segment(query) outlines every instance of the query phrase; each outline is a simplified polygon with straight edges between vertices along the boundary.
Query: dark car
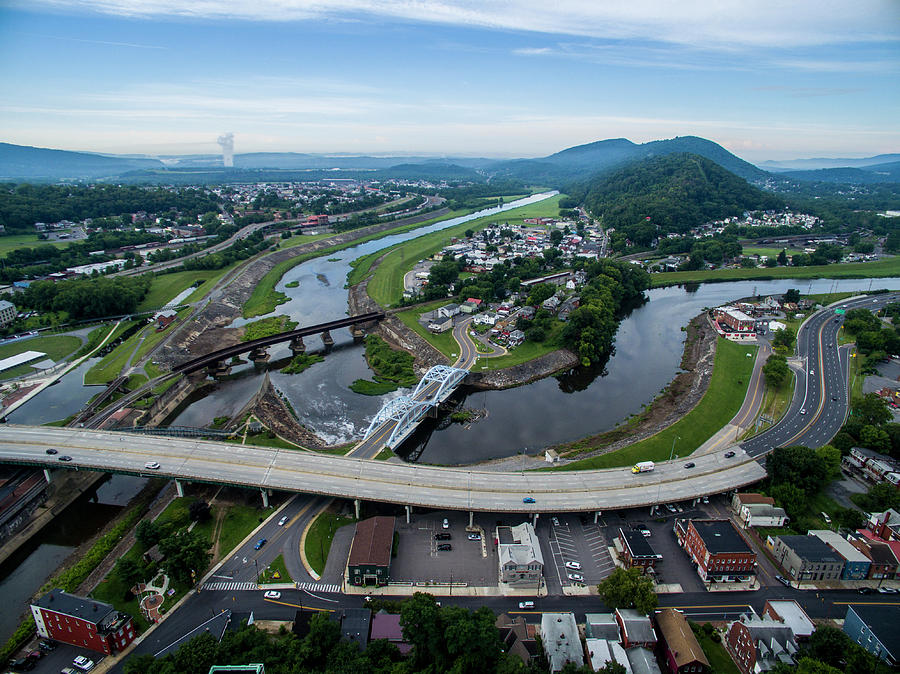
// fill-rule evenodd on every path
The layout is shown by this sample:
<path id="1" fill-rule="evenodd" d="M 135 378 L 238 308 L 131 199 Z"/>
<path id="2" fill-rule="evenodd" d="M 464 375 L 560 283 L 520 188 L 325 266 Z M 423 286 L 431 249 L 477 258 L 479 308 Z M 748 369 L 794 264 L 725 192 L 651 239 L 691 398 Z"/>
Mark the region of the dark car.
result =
<path id="1" fill-rule="evenodd" d="M 36 664 L 34 660 L 26 658 L 21 658 L 16 660 L 10 660 L 9 665 L 13 671 L 29 671 L 33 669 Z"/>
<path id="2" fill-rule="evenodd" d="M 693 462 L 689 462 L 684 465 L 685 470 L 686 469 L 689 469 L 695 467 L 695 463 Z"/>
<path id="3" fill-rule="evenodd" d="M 434 535 L 434 539 L 437 540 L 451 540 L 452 537 L 450 533 L 442 532 L 443 533 L 438 533 Z"/>
<path id="4" fill-rule="evenodd" d="M 735 452 L 733 451 L 729 451 L 724 454 L 725 459 L 726 458 L 731 458 L 735 456 Z"/>
<path id="5" fill-rule="evenodd" d="M 56 645 L 51 642 L 43 640 L 39 642 L 39 648 L 44 651 L 49 652 L 55 649 Z"/>
<path id="6" fill-rule="evenodd" d="M 861 587 L 857 590 L 859 594 L 867 594 L 874 593 L 875 591 L 876 590 L 870 587 Z"/>
<path id="7" fill-rule="evenodd" d="M 59 462 L 60 461 L 67 462 L 72 461 L 72 457 L 67 455 L 63 455 L 58 457 Z"/>
<path id="8" fill-rule="evenodd" d="M 46 454 L 51 455 L 56 455 L 58 452 L 59 451 L 53 448 L 49 448 L 45 450 Z"/>
<path id="9" fill-rule="evenodd" d="M 449 551 L 452 549 L 452 545 L 447 543 L 444 543 L 437 546 L 437 550 L 442 551 Z"/>
<path id="10" fill-rule="evenodd" d="M 260 549 L 266 544 L 267 540 L 266 538 L 262 538 L 257 541 L 257 542 L 254 547 L 255 551 Z"/>

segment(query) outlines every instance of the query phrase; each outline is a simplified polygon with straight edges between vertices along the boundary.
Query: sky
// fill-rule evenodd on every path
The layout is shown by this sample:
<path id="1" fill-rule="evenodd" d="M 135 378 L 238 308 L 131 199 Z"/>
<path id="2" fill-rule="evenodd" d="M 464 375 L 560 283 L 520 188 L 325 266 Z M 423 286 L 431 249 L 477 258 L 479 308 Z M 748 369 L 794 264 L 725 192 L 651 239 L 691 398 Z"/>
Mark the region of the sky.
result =
<path id="1" fill-rule="evenodd" d="M 751 162 L 808 157 L 859 157 L 900 151 L 900 0 L 444 0 L 0 0 L 0 142 L 106 153 L 177 154 L 218 153 L 217 136 L 233 132 L 235 152 L 397 153 L 534 158 L 598 139 L 625 137 L 637 143 L 692 134 L 708 138 Z"/>

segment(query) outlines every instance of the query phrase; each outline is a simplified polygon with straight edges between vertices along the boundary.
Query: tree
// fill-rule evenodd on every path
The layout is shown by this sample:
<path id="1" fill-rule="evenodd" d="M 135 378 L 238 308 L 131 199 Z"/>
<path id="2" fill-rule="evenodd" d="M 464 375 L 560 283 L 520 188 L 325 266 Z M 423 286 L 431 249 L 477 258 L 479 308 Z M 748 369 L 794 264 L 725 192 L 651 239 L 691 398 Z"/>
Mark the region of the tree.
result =
<path id="1" fill-rule="evenodd" d="M 790 375 L 790 371 L 785 357 L 778 354 L 771 354 L 763 367 L 766 384 L 773 388 L 780 388 Z"/>
<path id="2" fill-rule="evenodd" d="M 853 416 L 859 418 L 863 424 L 878 426 L 885 424 L 892 419 L 892 415 L 885 401 L 881 397 L 874 393 L 868 393 L 863 396 L 863 398 L 853 403 L 851 407 Z"/>
<path id="3" fill-rule="evenodd" d="M 827 469 L 822 463 L 814 450 L 803 446 L 793 446 L 782 448 L 777 448 L 768 455 L 766 461 L 766 468 L 774 485 L 787 484 L 795 486 L 808 495 L 816 494 L 826 482 L 827 474 Z"/>
<path id="4" fill-rule="evenodd" d="M 792 349 L 796 335 L 792 328 L 786 327 L 784 329 L 776 331 L 773 336 L 772 341 L 773 346 L 777 349 L 780 348 L 786 351 L 790 351 Z"/>
<path id="5" fill-rule="evenodd" d="M 163 534 L 161 527 L 156 522 L 149 520 L 142 520 L 137 526 L 135 532 L 135 537 L 145 550 L 148 550 L 158 543 Z"/>
<path id="6" fill-rule="evenodd" d="M 831 626 L 820 626 L 810 637 L 807 650 L 810 656 L 831 666 L 839 667 L 846 651 L 852 642 L 846 633 L 841 630 Z"/>
<path id="7" fill-rule="evenodd" d="M 605 604 L 610 608 L 636 608 L 640 613 L 648 614 L 656 608 L 658 599 L 654 591 L 651 579 L 644 575 L 641 568 L 633 567 L 628 569 L 616 568 L 598 587 L 598 591 Z"/>
<path id="8" fill-rule="evenodd" d="M 116 562 L 115 571 L 116 575 L 121 579 L 126 586 L 130 588 L 136 584 L 144 580 L 144 569 L 136 562 L 132 558 L 126 557 L 122 557 Z"/>
<path id="9" fill-rule="evenodd" d="M 555 291 L 552 285 L 545 283 L 540 283 L 533 286 L 527 300 L 527 304 L 534 306 L 537 306 L 547 299 L 554 295 Z"/>
<path id="10" fill-rule="evenodd" d="M 771 488 L 771 495 L 779 506 L 782 507 L 790 518 L 792 522 L 796 522 L 806 511 L 808 507 L 808 501 L 806 493 L 801 489 L 795 485 L 790 483 L 782 483 Z"/>
<path id="11" fill-rule="evenodd" d="M 830 445 L 825 445 L 814 450 L 817 456 L 827 468 L 829 481 L 840 476 L 841 458 L 841 454 L 839 449 Z"/>
<path id="12" fill-rule="evenodd" d="M 419 667 L 436 662 L 443 637 L 441 629 L 440 610 L 436 604 L 433 596 L 427 593 L 415 592 L 411 598 L 404 602 L 401 611 L 400 624 L 405 641 L 413 646 L 413 660 L 414 666 Z"/>
<path id="13" fill-rule="evenodd" d="M 783 250 L 778 254 L 777 258 L 777 262 L 779 266 L 787 266 L 788 260 L 787 254 L 785 249 L 781 249 Z"/>
<path id="14" fill-rule="evenodd" d="M 162 565 L 168 575 L 183 585 L 191 585 L 202 573 L 206 568 L 210 560 L 209 547 L 209 541 L 198 533 L 191 531 L 181 531 L 159 541 L 160 552 L 165 556 Z"/>
<path id="15" fill-rule="evenodd" d="M 783 298 L 785 302 L 797 303 L 800 299 L 800 293 L 798 289 L 791 288 L 784 293 Z M 779 261 L 780 264 L 785 264 Z"/>
<path id="16" fill-rule="evenodd" d="M 210 519 L 211 513 L 209 504 L 205 501 L 198 500 L 191 503 L 188 510 L 189 517 L 191 521 L 204 522 Z"/>

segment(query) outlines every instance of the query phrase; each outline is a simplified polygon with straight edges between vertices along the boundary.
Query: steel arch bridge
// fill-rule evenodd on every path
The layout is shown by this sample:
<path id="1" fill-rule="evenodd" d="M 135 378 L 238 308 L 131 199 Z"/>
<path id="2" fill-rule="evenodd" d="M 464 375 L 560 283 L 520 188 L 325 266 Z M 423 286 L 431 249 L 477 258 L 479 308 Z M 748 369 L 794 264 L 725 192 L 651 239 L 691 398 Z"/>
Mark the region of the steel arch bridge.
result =
<path id="1" fill-rule="evenodd" d="M 429 409 L 435 408 L 449 396 L 468 374 L 468 370 L 441 365 L 437 365 L 427 371 L 411 395 L 403 395 L 391 400 L 383 406 L 372 420 L 362 441 L 367 440 L 377 429 L 389 422 L 395 423 L 384 445 L 392 449 L 414 428 Z"/>

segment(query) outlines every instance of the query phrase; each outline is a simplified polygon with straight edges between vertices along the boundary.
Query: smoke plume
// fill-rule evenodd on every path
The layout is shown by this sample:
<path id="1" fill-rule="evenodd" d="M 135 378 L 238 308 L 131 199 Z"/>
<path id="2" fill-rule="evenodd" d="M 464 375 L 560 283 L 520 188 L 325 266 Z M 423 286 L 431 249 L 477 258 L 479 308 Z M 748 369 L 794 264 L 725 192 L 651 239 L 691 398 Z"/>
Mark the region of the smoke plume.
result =
<path id="1" fill-rule="evenodd" d="M 217 142 L 222 148 L 223 161 L 225 167 L 233 167 L 234 141 L 234 134 L 230 132 L 218 137 Z"/>

